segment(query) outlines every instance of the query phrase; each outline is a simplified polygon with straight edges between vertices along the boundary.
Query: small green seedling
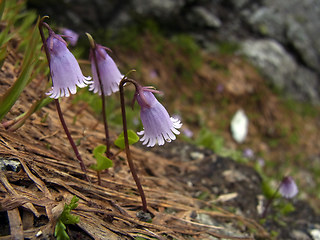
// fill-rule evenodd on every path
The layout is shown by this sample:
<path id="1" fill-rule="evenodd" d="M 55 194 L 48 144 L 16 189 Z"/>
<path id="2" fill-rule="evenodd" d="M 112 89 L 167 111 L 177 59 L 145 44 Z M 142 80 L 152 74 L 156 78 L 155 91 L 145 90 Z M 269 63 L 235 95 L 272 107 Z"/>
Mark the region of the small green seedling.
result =
<path id="1" fill-rule="evenodd" d="M 89 167 L 92 169 L 96 171 L 97 171 L 98 183 L 98 185 L 101 185 L 101 171 L 105 170 L 113 166 L 113 161 L 104 155 L 106 151 L 107 147 L 104 145 L 98 145 L 93 151 L 93 155 L 97 162 L 96 164 L 93 164 Z"/>
<path id="2" fill-rule="evenodd" d="M 127 131 L 128 135 L 129 144 L 131 145 L 139 141 L 139 137 L 133 130 L 129 130 Z M 124 133 L 122 132 L 114 142 L 114 144 L 118 147 L 123 150 L 125 147 L 124 137 Z"/>
<path id="3" fill-rule="evenodd" d="M 54 235 L 57 239 L 58 240 L 68 240 L 70 239 L 66 231 L 66 224 L 74 224 L 79 223 L 79 216 L 75 216 L 71 214 L 71 210 L 75 209 L 78 205 L 79 198 L 77 196 L 73 196 L 72 200 L 71 200 L 70 204 L 65 204 L 64 209 L 59 218 L 57 222 L 55 227 L 55 231 Z"/>
<path id="4" fill-rule="evenodd" d="M 104 145 L 98 145 L 93 151 L 93 155 L 97 162 L 96 164 L 93 164 L 89 167 L 92 169 L 97 171 L 101 171 L 109 168 L 113 166 L 113 163 L 111 159 L 110 159 L 103 155 L 106 151 L 106 146 Z"/>

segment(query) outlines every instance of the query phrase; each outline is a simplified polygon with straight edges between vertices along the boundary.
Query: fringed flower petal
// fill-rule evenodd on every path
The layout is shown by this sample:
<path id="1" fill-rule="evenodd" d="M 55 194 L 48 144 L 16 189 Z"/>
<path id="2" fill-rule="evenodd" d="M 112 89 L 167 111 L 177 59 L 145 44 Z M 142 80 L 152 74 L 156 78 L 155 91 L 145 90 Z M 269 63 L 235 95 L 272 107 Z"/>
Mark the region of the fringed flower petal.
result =
<path id="1" fill-rule="evenodd" d="M 50 55 L 50 65 L 49 63 L 51 73 L 53 86 L 51 90 L 47 93 L 51 98 L 68 97 L 72 94 L 75 94 L 77 90 L 76 87 L 77 86 L 81 88 L 86 87 L 90 81 L 91 77 L 87 77 L 83 76 L 82 72 L 79 65 L 77 61 L 73 55 L 68 49 L 66 45 L 64 40 L 58 35 L 52 32 L 47 39 L 47 44 Z"/>
<path id="2" fill-rule="evenodd" d="M 161 105 L 150 91 L 146 90 L 145 91 L 141 90 L 136 96 L 137 101 L 141 107 L 140 115 L 144 130 L 137 133 L 144 136 L 140 139 L 143 145 L 147 145 L 147 147 L 152 147 L 157 144 L 160 146 L 165 144 L 165 142 L 170 142 L 176 139 L 176 135 L 181 134 L 178 130 L 182 125 L 179 119 L 174 118 L 169 116 L 169 115 L 165 108 Z M 140 94 L 144 94 L 143 98 Z"/>
<path id="3" fill-rule="evenodd" d="M 123 76 L 120 72 L 118 68 L 113 60 L 107 53 L 104 47 L 98 44 L 96 46 L 95 53 L 97 60 L 99 72 L 100 79 L 102 83 L 104 94 L 108 96 L 115 92 L 119 91 L 119 84 Z M 90 85 L 89 90 L 95 93 L 99 93 L 101 96 L 101 90 L 96 68 L 95 59 L 94 61 L 93 53 L 91 53 L 91 68 L 93 77 L 93 81 Z"/>

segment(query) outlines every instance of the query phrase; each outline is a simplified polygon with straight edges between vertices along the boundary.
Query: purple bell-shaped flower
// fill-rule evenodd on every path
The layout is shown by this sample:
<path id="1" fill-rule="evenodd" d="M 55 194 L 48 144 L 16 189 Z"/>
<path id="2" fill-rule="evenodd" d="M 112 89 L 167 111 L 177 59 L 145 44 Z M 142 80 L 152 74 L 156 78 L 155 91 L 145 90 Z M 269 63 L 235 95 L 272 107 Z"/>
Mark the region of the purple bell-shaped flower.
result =
<path id="1" fill-rule="evenodd" d="M 115 63 L 111 57 L 106 53 L 106 48 L 98 44 L 96 44 L 95 50 L 90 50 L 95 52 L 100 78 L 103 87 L 104 95 L 110 95 L 114 92 L 117 92 L 119 89 L 119 83 L 123 77 Z M 93 77 L 93 81 L 88 89 L 96 93 L 98 92 L 101 96 L 101 90 L 97 73 L 95 61 L 93 55 L 92 51 L 90 55 L 92 73 Z"/>
<path id="2" fill-rule="evenodd" d="M 182 125 L 179 119 L 174 118 L 170 117 L 166 109 L 158 101 L 155 97 L 152 92 L 158 92 L 148 87 L 140 87 L 136 93 L 135 98 L 141 107 L 140 115 L 144 130 L 137 133 L 144 136 L 140 139 L 145 146 L 147 143 L 147 147 L 153 147 L 157 143 L 159 146 L 176 139 L 176 135 L 181 134 L 178 130 Z"/>
<path id="3" fill-rule="evenodd" d="M 50 56 L 50 61 L 49 65 L 51 73 L 53 86 L 51 90 L 47 93 L 51 98 L 68 97 L 72 94 L 75 94 L 77 90 L 77 86 L 81 88 L 85 87 L 89 84 L 91 77 L 86 77 L 83 75 L 79 65 L 72 53 L 68 50 L 67 45 L 60 35 L 56 34 L 51 30 L 49 30 L 49 36 L 46 41 L 46 42 Z"/>
<path id="4" fill-rule="evenodd" d="M 298 188 L 295 182 L 291 176 L 286 176 L 288 177 L 284 177 L 281 183 L 279 188 L 279 192 L 283 197 L 288 198 L 293 198 L 298 192 Z"/>

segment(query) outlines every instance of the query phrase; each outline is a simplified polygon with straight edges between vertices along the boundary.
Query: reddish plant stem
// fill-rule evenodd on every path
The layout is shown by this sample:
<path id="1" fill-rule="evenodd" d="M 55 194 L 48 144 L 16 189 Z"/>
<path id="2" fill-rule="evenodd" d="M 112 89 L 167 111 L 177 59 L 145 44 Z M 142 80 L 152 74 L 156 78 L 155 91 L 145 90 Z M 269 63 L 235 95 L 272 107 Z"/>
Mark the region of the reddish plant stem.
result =
<path id="1" fill-rule="evenodd" d="M 87 175 L 87 170 L 84 163 L 76 146 L 76 145 L 73 140 L 66 124 L 64 119 L 58 99 L 55 99 L 55 102 L 60 121 L 66 134 L 71 146 L 72 146 L 74 152 L 80 164 L 80 166 L 85 175 L 86 180 L 90 182 L 90 180 Z M 52 31 L 48 24 L 47 24 L 42 21 L 46 18 L 44 16 L 40 21 L 38 26 L 43 44 L 48 63 L 50 69 L 50 56 L 43 31 L 42 27 L 44 26 L 45 27 L 50 31 L 51 30 Z M 51 72 L 50 70 L 50 74 L 51 76 Z"/>
<path id="2" fill-rule="evenodd" d="M 124 94 L 124 90 L 123 87 L 126 82 L 130 82 L 134 84 L 137 89 L 138 85 L 135 81 L 124 78 L 123 78 L 119 84 L 119 88 L 121 104 L 122 115 L 123 125 L 124 136 L 125 148 L 127 159 L 130 170 L 135 182 L 139 192 L 141 198 L 142 206 L 143 211 L 146 212 L 148 211 L 147 207 L 147 203 L 145 195 L 140 181 L 138 176 L 131 156 L 131 152 L 129 147 L 129 143 L 127 129 L 127 124 L 125 108 Z"/>
<path id="3" fill-rule="evenodd" d="M 66 134 L 69 141 L 77 158 L 78 159 L 82 170 L 85 174 L 87 180 L 89 180 L 87 174 L 87 170 L 82 159 L 80 154 L 72 137 L 65 122 L 58 99 L 55 99 L 56 106 L 60 121 Z"/>
<path id="4" fill-rule="evenodd" d="M 101 186 L 101 171 L 97 171 L 98 185 Z"/>

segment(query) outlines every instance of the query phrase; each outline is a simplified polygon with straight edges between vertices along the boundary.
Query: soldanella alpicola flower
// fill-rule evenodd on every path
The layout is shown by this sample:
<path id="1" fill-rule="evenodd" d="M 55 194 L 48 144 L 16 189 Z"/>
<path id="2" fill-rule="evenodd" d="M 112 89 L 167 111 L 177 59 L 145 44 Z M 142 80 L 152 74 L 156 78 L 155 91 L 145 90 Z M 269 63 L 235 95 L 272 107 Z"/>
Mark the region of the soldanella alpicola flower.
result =
<path id="1" fill-rule="evenodd" d="M 137 133 L 144 136 L 139 140 L 144 142 L 142 143 L 148 147 L 153 147 L 157 143 L 158 145 L 162 145 L 166 142 L 170 142 L 176 139 L 176 135 L 181 134 L 178 130 L 182 125 L 179 119 L 170 117 L 167 111 L 161 103 L 157 100 L 153 94 L 159 92 L 150 87 L 140 87 L 136 90 L 135 99 L 136 99 L 141 108 L 140 115 L 144 130 Z"/>
<path id="2" fill-rule="evenodd" d="M 69 41 L 70 45 L 74 47 L 77 43 L 79 38 L 79 34 L 72 30 L 67 28 L 61 28 L 61 32 L 65 38 Z"/>
<path id="3" fill-rule="evenodd" d="M 279 192 L 283 197 L 288 198 L 293 198 L 298 192 L 298 188 L 295 182 L 291 176 L 287 176 L 282 179 L 282 180 L 279 187 Z"/>
<path id="4" fill-rule="evenodd" d="M 90 82 L 91 77 L 86 77 L 83 75 L 79 65 L 77 61 L 71 52 L 67 49 L 67 44 L 60 35 L 56 34 L 50 29 L 49 31 L 49 35 L 46 42 L 50 56 L 50 61 L 49 65 L 51 73 L 52 79 L 52 89 L 47 93 L 51 98 L 68 97 L 72 94 L 75 94 L 77 90 L 77 86 L 81 88 L 86 87 Z"/>
<path id="5" fill-rule="evenodd" d="M 298 194 L 298 188 L 295 182 L 291 176 L 287 176 L 283 178 L 278 187 L 274 193 L 268 201 L 266 205 L 262 214 L 262 217 L 265 218 L 267 214 L 268 209 L 271 204 L 274 200 L 277 195 L 277 193 L 280 193 L 281 196 L 285 198 L 292 198 Z"/>
<path id="6" fill-rule="evenodd" d="M 90 85 L 89 90 L 95 93 L 99 93 L 101 96 L 101 90 L 96 67 L 93 51 L 95 51 L 95 54 L 99 72 L 100 79 L 103 87 L 104 95 L 110 95 L 114 92 L 119 91 L 119 83 L 123 77 L 114 61 L 108 54 L 106 51 L 107 48 L 100 45 L 96 43 L 94 50 L 92 48 L 90 54 L 91 66 L 93 81 Z"/>

